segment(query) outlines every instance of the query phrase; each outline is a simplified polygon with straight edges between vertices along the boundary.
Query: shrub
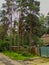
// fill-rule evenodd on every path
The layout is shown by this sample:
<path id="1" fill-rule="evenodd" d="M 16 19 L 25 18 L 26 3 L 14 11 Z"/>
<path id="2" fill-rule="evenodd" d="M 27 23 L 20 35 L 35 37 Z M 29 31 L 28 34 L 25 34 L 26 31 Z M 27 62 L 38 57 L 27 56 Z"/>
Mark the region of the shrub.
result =
<path id="1" fill-rule="evenodd" d="M 42 40 L 37 36 L 34 35 L 33 37 L 34 45 L 43 45 L 44 44 L 43 40 Z"/>
<path id="2" fill-rule="evenodd" d="M 0 51 L 4 51 L 9 49 L 9 38 L 7 38 L 3 40 L 0 39 Z"/>

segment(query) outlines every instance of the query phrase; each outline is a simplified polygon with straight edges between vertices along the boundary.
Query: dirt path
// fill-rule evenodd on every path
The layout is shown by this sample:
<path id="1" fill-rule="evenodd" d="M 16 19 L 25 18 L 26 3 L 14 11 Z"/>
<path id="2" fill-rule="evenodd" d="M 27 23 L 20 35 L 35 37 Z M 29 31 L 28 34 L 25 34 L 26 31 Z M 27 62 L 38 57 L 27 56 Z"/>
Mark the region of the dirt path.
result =
<path id="1" fill-rule="evenodd" d="M 23 62 L 27 63 L 25 64 L 28 65 L 49 65 L 49 58 L 42 58 L 38 57 L 33 59 L 31 59 Z"/>
<path id="2" fill-rule="evenodd" d="M 12 60 L 7 57 L 4 55 L 0 53 L 0 65 L 23 65 L 17 61 Z"/>
<path id="3" fill-rule="evenodd" d="M 9 59 L 9 58 L 1 53 L 0 54 L 0 65 L 49 65 L 49 58 L 41 58 L 39 57 L 35 58 L 22 61 L 17 61 Z"/>

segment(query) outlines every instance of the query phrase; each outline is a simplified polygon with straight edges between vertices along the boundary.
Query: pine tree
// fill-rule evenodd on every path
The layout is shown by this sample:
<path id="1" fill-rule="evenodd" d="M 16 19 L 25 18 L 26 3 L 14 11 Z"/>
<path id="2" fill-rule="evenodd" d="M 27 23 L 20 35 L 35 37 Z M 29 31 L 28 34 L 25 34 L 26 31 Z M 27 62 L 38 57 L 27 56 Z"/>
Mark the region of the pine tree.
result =
<path id="1" fill-rule="evenodd" d="M 16 6 L 14 2 L 16 1 L 14 0 L 5 0 L 6 2 L 7 3 L 3 3 L 3 8 L 5 8 L 7 12 L 6 12 L 8 20 L 9 20 L 10 26 L 9 24 L 10 28 L 10 49 L 11 51 L 12 41 L 12 15 L 14 10 L 15 12 L 16 7 L 14 6 Z"/>
<path id="2" fill-rule="evenodd" d="M 40 2 L 39 1 L 34 1 L 34 0 L 16 0 L 17 3 L 18 3 L 18 8 L 17 9 L 18 11 L 22 12 L 23 16 L 22 24 L 24 20 L 29 22 L 28 23 L 26 22 L 28 26 L 29 25 L 28 27 L 29 27 L 30 37 L 29 38 L 30 38 L 30 46 L 32 44 L 32 34 L 33 34 L 33 27 L 35 24 L 33 25 L 33 22 L 34 22 L 34 17 L 37 17 L 39 15 L 39 6 L 40 6 Z M 22 17 L 20 16 L 20 18 L 19 18 L 19 24 L 20 24 L 20 18 Z M 21 35 L 24 36 L 24 34 Z M 21 14 L 20 15 L 21 15 Z M 19 27 L 18 27 L 19 28 Z M 23 28 L 23 27 L 22 28 Z"/>

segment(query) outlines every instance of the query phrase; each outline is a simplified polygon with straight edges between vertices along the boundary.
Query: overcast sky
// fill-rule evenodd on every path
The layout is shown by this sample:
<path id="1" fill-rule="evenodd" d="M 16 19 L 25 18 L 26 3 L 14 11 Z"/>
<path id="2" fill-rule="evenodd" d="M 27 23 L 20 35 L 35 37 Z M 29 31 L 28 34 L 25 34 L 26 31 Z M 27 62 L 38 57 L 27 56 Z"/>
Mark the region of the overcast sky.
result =
<path id="1" fill-rule="evenodd" d="M 40 13 L 43 13 L 45 16 L 49 11 L 49 0 L 39 0 L 40 2 Z M 5 0 L 0 0 L 0 9 L 1 7 L 1 6 L 4 1 Z"/>
<path id="2" fill-rule="evenodd" d="M 49 11 L 49 0 L 39 0 L 40 2 L 40 13 L 43 13 L 45 16 Z"/>

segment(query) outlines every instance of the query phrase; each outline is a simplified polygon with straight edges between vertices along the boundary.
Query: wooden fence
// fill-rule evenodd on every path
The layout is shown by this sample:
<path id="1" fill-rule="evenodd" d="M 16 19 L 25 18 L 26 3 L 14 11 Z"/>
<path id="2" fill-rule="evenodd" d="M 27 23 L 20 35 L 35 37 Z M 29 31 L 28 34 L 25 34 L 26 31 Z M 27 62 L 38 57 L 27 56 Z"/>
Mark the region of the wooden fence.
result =
<path id="1" fill-rule="evenodd" d="M 12 51 L 25 53 L 33 53 L 37 55 L 37 47 L 33 46 L 11 46 Z"/>

